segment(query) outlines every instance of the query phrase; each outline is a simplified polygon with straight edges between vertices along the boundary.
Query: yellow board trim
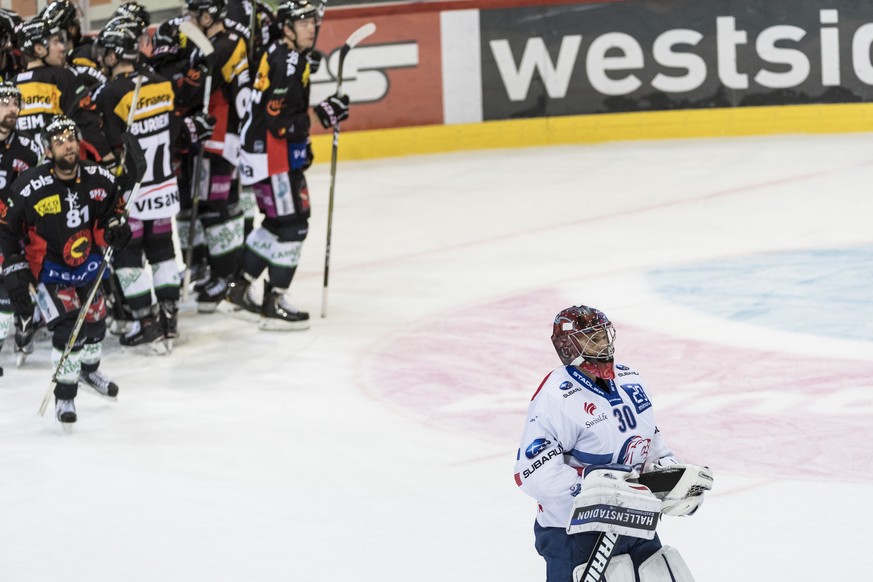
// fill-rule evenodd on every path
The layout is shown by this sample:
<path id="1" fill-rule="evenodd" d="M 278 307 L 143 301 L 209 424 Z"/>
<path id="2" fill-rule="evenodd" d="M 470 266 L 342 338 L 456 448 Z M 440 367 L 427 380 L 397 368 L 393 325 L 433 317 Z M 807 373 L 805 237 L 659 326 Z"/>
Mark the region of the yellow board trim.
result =
<path id="1" fill-rule="evenodd" d="M 622 113 L 512 120 L 459 125 L 440 125 L 340 133 L 339 156 L 343 161 L 472 150 L 616 141 L 745 136 L 796 133 L 832 133 L 873 132 L 873 103 L 780 106 Z M 316 163 L 330 163 L 332 134 L 313 136 L 313 148 Z"/>

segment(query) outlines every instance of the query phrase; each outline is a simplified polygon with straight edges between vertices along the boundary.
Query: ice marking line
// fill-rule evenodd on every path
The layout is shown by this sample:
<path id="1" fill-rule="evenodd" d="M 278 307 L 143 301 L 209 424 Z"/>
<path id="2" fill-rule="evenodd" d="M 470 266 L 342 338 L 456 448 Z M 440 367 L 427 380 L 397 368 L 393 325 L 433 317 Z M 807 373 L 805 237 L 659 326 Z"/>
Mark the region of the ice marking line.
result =
<path id="1" fill-rule="evenodd" d="M 385 258 L 380 260 L 361 262 L 334 268 L 344 271 L 369 268 L 375 265 L 383 265 L 448 252 L 539 234 L 550 229 L 574 227 L 581 225 L 608 221 L 613 219 L 697 203 L 701 201 L 724 197 L 770 187 L 779 186 L 817 178 L 831 174 L 850 171 L 873 165 L 873 159 L 859 163 L 771 180 L 734 187 L 689 198 L 659 203 L 632 209 L 623 209 L 599 216 L 594 215 L 581 219 L 565 222 L 560 222 L 531 229 L 514 231 L 510 233 L 458 244 L 442 246 L 438 248 Z M 322 273 L 314 271 L 300 275 L 306 277 L 320 277 Z"/>

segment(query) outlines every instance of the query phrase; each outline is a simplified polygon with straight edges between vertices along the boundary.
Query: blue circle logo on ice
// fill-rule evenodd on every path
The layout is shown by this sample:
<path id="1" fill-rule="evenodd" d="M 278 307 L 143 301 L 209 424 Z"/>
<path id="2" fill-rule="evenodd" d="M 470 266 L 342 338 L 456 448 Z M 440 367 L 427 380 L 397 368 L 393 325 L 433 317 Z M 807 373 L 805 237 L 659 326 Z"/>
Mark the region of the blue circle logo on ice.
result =
<path id="1" fill-rule="evenodd" d="M 550 441 L 544 438 L 538 438 L 529 444 L 525 451 L 525 454 L 528 459 L 532 459 L 536 457 L 544 450 L 551 445 Z"/>
<path id="2" fill-rule="evenodd" d="M 733 321 L 762 325 L 786 331 L 853 340 L 873 341 L 873 304 L 870 300 L 870 290 L 873 286 L 873 245 L 847 248 L 817 249 L 748 255 L 651 271 L 646 275 L 658 293 L 672 302 Z"/>

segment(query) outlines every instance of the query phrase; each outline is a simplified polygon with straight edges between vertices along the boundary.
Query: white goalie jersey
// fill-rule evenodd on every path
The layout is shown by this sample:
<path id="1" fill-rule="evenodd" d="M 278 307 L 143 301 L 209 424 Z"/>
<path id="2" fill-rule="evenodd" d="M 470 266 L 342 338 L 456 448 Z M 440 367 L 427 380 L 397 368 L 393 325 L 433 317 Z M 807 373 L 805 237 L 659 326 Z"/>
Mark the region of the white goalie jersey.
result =
<path id="1" fill-rule="evenodd" d="M 566 527 L 573 505 L 573 499 L 582 489 L 584 467 L 614 463 L 629 465 L 641 472 L 645 464 L 672 454 L 659 434 L 643 379 L 637 372 L 624 365 L 615 364 L 615 380 L 604 381 L 609 389 L 604 390 L 573 366 L 558 367 L 545 378 L 532 399 L 515 466 L 515 484 L 539 503 L 538 523 L 544 527 Z"/>

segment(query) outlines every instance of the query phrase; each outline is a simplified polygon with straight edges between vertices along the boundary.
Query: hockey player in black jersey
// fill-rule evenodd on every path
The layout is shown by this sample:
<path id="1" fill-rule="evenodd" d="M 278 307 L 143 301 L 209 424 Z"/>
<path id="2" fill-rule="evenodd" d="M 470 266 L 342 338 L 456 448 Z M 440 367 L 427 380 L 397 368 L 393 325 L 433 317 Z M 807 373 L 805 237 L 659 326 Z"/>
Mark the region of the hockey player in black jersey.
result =
<path id="1" fill-rule="evenodd" d="M 102 163 L 112 163 L 114 158 L 102 129 L 102 121 L 96 112 L 86 85 L 70 70 L 65 67 L 65 32 L 37 18 L 24 24 L 19 31 L 20 46 L 27 62 L 27 69 L 16 76 L 15 83 L 22 92 L 22 108 L 18 122 L 18 129 L 31 132 L 38 141 L 42 141 L 40 134 L 56 115 L 66 115 L 74 120 L 83 134 L 82 148 L 89 158 Z"/>
<path id="2" fill-rule="evenodd" d="M 13 184 L 6 200 L 6 216 L 0 224 L 0 247 L 5 257 L 3 274 L 10 299 L 17 314 L 27 314 L 33 311 L 32 291 L 36 293 L 38 306 L 52 335 L 52 360 L 57 365 L 73 331 L 74 324 L 102 261 L 102 246 L 123 247 L 130 238 L 130 228 L 125 219 L 112 176 L 107 170 L 91 162 L 80 160 L 81 134 L 73 121 L 65 116 L 56 116 L 43 132 L 43 147 L 49 161 L 23 172 Z M 63 423 L 76 422 L 75 402 L 80 378 L 103 396 L 116 397 L 119 387 L 99 370 L 103 339 L 106 330 L 104 301 L 100 292 L 88 308 L 84 326 L 69 356 L 56 376 L 56 417 Z"/>
<path id="3" fill-rule="evenodd" d="M 10 10 L 0 8 L 0 79 L 9 81 L 13 80 L 17 74 L 23 70 L 25 65 L 23 56 L 19 48 L 17 41 L 17 29 L 23 23 L 23 19 L 16 13 Z"/>
<path id="4" fill-rule="evenodd" d="M 178 310 L 179 292 L 178 272 L 172 237 L 173 219 L 180 209 L 179 187 L 172 164 L 182 122 L 174 113 L 174 93 L 171 83 L 147 67 L 136 70 L 140 54 L 136 35 L 124 26 L 113 27 L 111 23 L 98 35 L 96 42 L 98 60 L 110 73 L 111 79 L 95 92 L 94 99 L 105 121 L 110 144 L 121 150 L 122 134 L 126 131 L 138 74 L 142 79 L 130 130 L 144 149 L 146 168 L 136 199 L 126 201 L 133 235 L 131 243 L 114 255 L 114 268 L 128 307 L 134 318 L 133 326 L 119 341 L 127 347 L 144 346 L 154 353 L 163 354 L 170 348 L 169 341 L 177 336 L 176 315 Z M 193 134 L 205 138 L 208 134 L 208 124 L 201 111 L 188 120 Z M 143 253 L 151 268 L 151 278 L 143 269 Z M 123 187 L 126 199 L 130 197 L 130 189 Z"/>
<path id="5" fill-rule="evenodd" d="M 252 184 L 264 218 L 262 224 L 247 237 L 241 270 L 232 282 L 226 298 L 233 307 L 231 313 L 249 319 L 259 319 L 261 329 L 307 329 L 310 315 L 286 303 L 285 296 L 296 270 L 303 241 L 307 237 L 310 206 L 308 189 L 304 172 L 312 162 L 309 135 L 310 64 L 305 55 L 314 47 L 319 8 L 305 0 L 291 0 L 282 3 L 277 10 L 277 22 L 284 36 L 271 45 L 261 59 L 253 89 L 253 104 L 244 124 L 241 170 L 243 184 Z M 332 126 L 348 117 L 348 99 L 334 96 L 314 108 L 324 127 Z M 249 287 L 266 269 L 268 275 L 262 302 L 258 305 Z"/>
<path id="6" fill-rule="evenodd" d="M 42 155 L 41 148 L 28 136 L 16 131 L 16 124 L 20 107 L 21 93 L 11 82 L 0 82 L 0 193 L 5 193 L 20 173 L 36 165 Z M 33 326 L 33 309 L 28 316 L 15 319 L 15 352 L 29 353 L 32 349 Z M 5 286 L 0 284 L 0 347 L 8 334 L 14 311 Z M 5 201 L 0 196 L 0 220 L 4 220 L 8 209 Z M 2 264 L 2 255 L 0 255 L 0 264 Z"/>
<path id="7" fill-rule="evenodd" d="M 211 88 L 208 104 L 208 115 L 217 120 L 212 135 L 203 145 L 205 153 L 200 171 L 200 184 L 192 184 L 190 190 L 197 192 L 199 217 L 205 235 L 211 279 L 197 296 L 198 312 L 213 312 L 226 292 L 228 280 L 237 269 L 242 249 L 244 217 L 238 205 L 238 192 L 232 187 L 233 175 L 239 160 L 239 128 L 244 106 L 248 101 L 250 79 L 245 40 L 237 34 L 229 31 L 224 26 L 228 0 L 186 0 L 189 19 L 202 31 L 212 44 L 214 51 L 207 60 L 198 48 L 191 53 L 192 70 L 205 62 L 205 74 L 211 78 Z M 177 88 L 177 99 L 183 103 L 202 102 L 205 83 L 200 86 L 185 84 Z M 179 216 L 180 234 L 184 226 L 183 214 Z M 198 96 L 192 100 L 191 91 Z M 188 205 L 183 197 L 183 207 Z"/>

